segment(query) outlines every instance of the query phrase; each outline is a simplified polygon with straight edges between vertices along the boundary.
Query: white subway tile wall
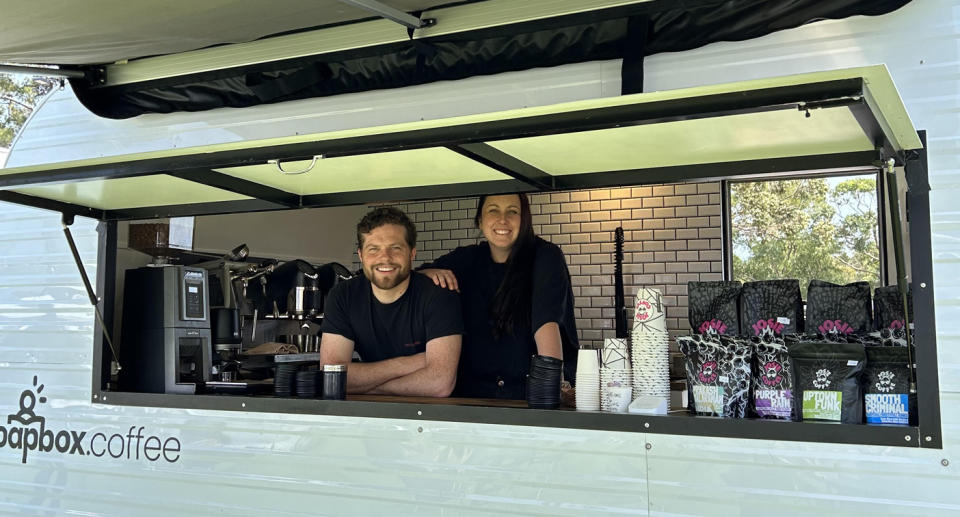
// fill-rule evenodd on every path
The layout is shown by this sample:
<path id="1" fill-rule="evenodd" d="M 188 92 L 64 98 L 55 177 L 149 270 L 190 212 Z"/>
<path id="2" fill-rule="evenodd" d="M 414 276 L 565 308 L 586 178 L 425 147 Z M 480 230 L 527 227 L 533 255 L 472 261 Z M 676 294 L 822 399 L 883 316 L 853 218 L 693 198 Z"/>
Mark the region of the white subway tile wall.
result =
<path id="1" fill-rule="evenodd" d="M 687 319 L 687 281 L 722 280 L 721 201 L 720 182 L 709 182 L 532 194 L 530 198 L 535 233 L 561 247 L 567 260 L 575 299 L 575 311 L 578 334 L 582 345 L 600 347 L 604 338 L 614 337 L 614 229 L 624 228 L 624 272 L 625 299 L 619 303 L 629 308 L 640 286 L 661 288 L 667 305 L 668 329 L 672 338 L 690 331 Z M 418 249 L 414 267 L 430 261 L 458 247 L 477 243 L 480 237 L 473 220 L 477 199 L 468 198 L 393 204 L 407 213 L 418 229 Z"/>

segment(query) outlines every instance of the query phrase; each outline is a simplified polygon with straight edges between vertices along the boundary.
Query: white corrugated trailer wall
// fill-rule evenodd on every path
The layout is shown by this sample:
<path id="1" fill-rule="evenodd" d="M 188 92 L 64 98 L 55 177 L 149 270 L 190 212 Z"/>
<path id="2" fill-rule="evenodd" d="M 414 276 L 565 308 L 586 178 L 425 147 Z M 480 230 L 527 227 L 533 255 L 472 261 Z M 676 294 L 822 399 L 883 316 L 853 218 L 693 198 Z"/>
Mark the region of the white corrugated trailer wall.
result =
<path id="1" fill-rule="evenodd" d="M 699 84 L 886 62 L 916 128 L 927 130 L 931 194 L 932 244 L 944 449 L 935 451 L 840 445 L 825 445 L 648 435 L 652 448 L 647 456 L 651 515 L 734 515 L 767 512 L 790 515 L 955 515 L 960 513 L 960 415 L 960 333 L 955 326 L 960 317 L 960 214 L 957 203 L 960 194 L 960 4 L 951 0 L 916 0 L 889 16 L 824 22 L 742 43 L 717 44 L 685 54 L 655 56 L 650 62 L 649 89 L 666 88 L 678 84 Z"/>
<path id="2" fill-rule="evenodd" d="M 180 461 L 169 463 L 33 452 L 24 465 L 15 451 L 0 448 L 0 512 L 12 515 L 206 515 L 220 512 L 241 515 L 538 515 L 748 515 L 768 513 L 791 515 L 953 515 L 960 512 L 958 463 L 960 448 L 960 334 L 951 324 L 960 318 L 960 215 L 954 200 L 960 198 L 960 42 L 960 9 L 951 0 L 916 0 L 892 15 L 820 23 L 747 42 L 712 45 L 696 51 L 651 57 L 647 63 L 647 90 L 662 89 L 884 62 L 889 66 L 916 127 L 928 130 L 933 240 L 944 450 L 928 450 L 618 433 L 435 422 L 118 407 L 89 404 L 92 312 L 87 309 L 55 216 L 8 206 L 0 214 L 0 414 L 18 412 L 20 394 L 37 374 L 50 401 L 37 407 L 49 427 L 125 434 L 130 426 L 145 426 L 148 434 L 178 437 L 184 446 Z M 492 109 L 506 102 L 529 105 L 607 94 L 615 87 L 616 67 L 607 63 L 504 76 L 518 96 L 508 102 L 492 78 L 412 89 L 406 108 L 417 110 L 438 93 L 456 91 L 442 107 L 459 114 L 465 97 L 473 95 L 471 108 Z M 76 231 L 88 268 L 93 268 L 96 240 L 90 224 L 81 222 Z M 226 123 L 203 131 L 212 138 L 231 138 L 240 133 Z M 374 92 L 366 98 L 389 100 L 399 93 Z M 330 106 L 331 98 L 297 106 Z M 392 109 L 383 119 L 408 117 Z M 25 284 L 38 294 L 12 289 Z M 41 153 L 61 148 L 52 144 Z"/>

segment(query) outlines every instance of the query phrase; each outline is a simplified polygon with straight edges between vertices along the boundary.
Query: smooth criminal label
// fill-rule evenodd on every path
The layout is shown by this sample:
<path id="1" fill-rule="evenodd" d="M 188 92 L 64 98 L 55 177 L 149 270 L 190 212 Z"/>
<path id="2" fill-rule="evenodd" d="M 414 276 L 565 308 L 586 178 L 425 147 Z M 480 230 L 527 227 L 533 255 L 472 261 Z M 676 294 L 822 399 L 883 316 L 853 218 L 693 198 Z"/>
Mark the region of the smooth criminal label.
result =
<path id="1" fill-rule="evenodd" d="M 791 396 L 791 390 L 766 390 L 760 389 L 755 391 L 755 409 L 758 415 L 762 417 L 790 418 L 792 402 Z"/>
<path id="2" fill-rule="evenodd" d="M 874 424 L 901 424 L 905 425 L 909 424 L 909 399 L 907 394 L 865 394 L 866 417 L 867 423 Z"/>
<path id="3" fill-rule="evenodd" d="M 842 396 L 842 392 L 838 391 L 827 391 L 807 390 L 803 392 L 802 409 L 803 419 L 837 421 L 841 421 Z"/>

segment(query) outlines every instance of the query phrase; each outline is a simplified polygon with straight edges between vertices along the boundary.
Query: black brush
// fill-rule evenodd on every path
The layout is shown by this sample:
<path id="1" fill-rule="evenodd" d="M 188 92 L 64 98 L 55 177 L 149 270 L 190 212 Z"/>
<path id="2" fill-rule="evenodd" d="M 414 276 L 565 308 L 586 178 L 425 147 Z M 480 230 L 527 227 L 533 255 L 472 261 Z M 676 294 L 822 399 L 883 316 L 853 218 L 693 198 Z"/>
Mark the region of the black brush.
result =
<path id="1" fill-rule="evenodd" d="M 626 313 L 624 307 L 623 257 L 624 234 L 622 226 L 615 229 L 615 267 L 614 273 L 615 283 L 615 298 L 614 302 L 615 314 L 615 329 L 617 338 L 624 339 L 628 337 Z"/>

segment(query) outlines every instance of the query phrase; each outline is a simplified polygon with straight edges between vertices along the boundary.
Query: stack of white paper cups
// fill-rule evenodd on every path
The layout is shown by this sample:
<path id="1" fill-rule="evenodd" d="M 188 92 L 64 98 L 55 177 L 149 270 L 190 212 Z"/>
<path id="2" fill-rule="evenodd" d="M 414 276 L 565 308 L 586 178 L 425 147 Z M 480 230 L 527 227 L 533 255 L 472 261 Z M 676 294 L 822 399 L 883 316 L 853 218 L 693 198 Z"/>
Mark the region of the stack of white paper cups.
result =
<path id="1" fill-rule="evenodd" d="M 598 350 L 585 348 L 578 351 L 575 398 L 577 411 L 596 411 L 600 409 L 600 366 Z"/>
<path id="2" fill-rule="evenodd" d="M 601 358 L 602 366 L 600 370 L 600 400 L 601 410 L 607 412 L 626 412 L 632 397 L 632 382 L 629 355 L 630 357 L 628 339 L 609 338 L 604 340 L 604 345 L 601 351 Z"/>
<path id="3" fill-rule="evenodd" d="M 640 288 L 637 294 L 634 312 L 631 352 L 631 359 L 633 370 L 633 398 L 643 395 L 661 397 L 666 400 L 668 410 L 670 397 L 669 370 L 669 338 L 666 327 L 666 316 L 662 293 L 658 289 L 648 288 Z"/>

